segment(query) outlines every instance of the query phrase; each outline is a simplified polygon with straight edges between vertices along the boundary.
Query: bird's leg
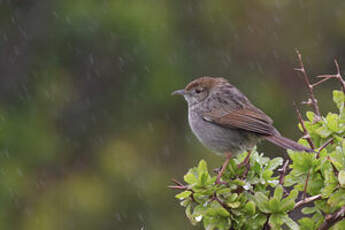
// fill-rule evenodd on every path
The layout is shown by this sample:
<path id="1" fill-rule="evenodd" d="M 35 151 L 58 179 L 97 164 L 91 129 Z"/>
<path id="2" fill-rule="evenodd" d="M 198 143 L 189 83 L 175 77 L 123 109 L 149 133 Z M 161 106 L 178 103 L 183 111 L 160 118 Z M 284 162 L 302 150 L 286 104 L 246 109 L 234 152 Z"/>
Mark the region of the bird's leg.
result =
<path id="1" fill-rule="evenodd" d="M 250 158 L 252 150 L 249 150 L 247 155 L 243 161 L 238 165 L 238 168 L 241 168 L 243 166 L 247 166 L 248 168 L 249 164 L 248 166 Z"/>
<path id="2" fill-rule="evenodd" d="M 232 155 L 231 153 L 226 153 L 226 159 L 223 164 L 222 167 L 217 176 L 216 183 L 217 184 L 223 184 L 225 183 L 220 181 L 220 180 L 226 168 L 229 163 L 230 159 L 231 159 Z"/>

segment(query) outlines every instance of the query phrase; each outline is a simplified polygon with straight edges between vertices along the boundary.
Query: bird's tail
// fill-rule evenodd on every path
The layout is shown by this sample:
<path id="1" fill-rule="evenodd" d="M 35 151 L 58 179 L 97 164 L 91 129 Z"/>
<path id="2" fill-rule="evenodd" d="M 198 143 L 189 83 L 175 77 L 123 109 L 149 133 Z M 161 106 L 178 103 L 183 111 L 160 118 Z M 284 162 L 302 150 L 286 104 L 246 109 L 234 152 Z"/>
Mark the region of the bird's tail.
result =
<path id="1" fill-rule="evenodd" d="M 306 147 L 294 141 L 279 135 L 274 135 L 270 136 L 267 136 L 264 138 L 272 143 L 277 145 L 285 149 L 290 149 L 296 151 L 302 151 L 311 152 L 315 152 L 313 149 Z"/>

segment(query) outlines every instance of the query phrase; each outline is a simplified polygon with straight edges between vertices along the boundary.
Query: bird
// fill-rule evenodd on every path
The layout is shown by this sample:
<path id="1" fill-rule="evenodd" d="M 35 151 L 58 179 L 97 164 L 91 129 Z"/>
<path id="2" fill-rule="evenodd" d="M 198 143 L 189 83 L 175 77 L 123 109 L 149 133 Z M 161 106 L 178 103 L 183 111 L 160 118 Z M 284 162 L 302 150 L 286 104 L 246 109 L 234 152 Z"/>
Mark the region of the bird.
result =
<path id="1" fill-rule="evenodd" d="M 256 144 L 262 140 L 266 140 L 285 149 L 290 149 L 296 151 L 314 152 L 313 150 L 294 141 L 282 136 L 279 132 L 273 125 L 273 120 L 261 110 L 252 104 L 248 98 L 243 93 L 224 78 L 204 76 L 191 81 L 185 88 L 172 92 L 172 95 L 182 95 L 187 102 L 188 106 L 188 120 L 192 131 L 196 136 L 199 141 L 209 149 L 219 155 L 225 155 L 226 159 L 221 168 L 217 176 L 216 183 L 221 183 L 221 177 L 231 158 L 245 151 L 249 151 L 246 157 L 242 164 L 248 164 L 251 153 Z"/>

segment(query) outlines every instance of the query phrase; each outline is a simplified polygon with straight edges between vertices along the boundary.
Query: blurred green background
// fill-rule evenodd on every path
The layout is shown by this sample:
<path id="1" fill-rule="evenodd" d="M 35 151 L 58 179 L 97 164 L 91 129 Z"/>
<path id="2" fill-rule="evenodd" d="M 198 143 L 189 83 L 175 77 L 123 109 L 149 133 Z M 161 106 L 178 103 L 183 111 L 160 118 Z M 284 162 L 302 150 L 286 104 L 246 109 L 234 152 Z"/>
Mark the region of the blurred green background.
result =
<path id="1" fill-rule="evenodd" d="M 335 72 L 334 57 L 345 69 L 345 4 L 344 0 L 320 1 L 253 0 L 247 1 L 209 0 L 55 0 L 0 0 L 0 229 L 53 229 L 89 229 L 154 230 L 201 229 L 190 225 L 174 196 L 175 192 L 167 188 L 172 177 L 181 179 L 184 173 L 202 158 L 208 160 L 210 168 L 219 167 L 223 160 L 200 145 L 188 127 L 186 105 L 182 98 L 169 96 L 172 91 L 183 87 L 192 79 L 204 75 L 225 77 L 244 92 L 252 101 L 274 119 L 276 127 L 286 136 L 297 139 L 300 135 L 296 127 L 297 120 L 292 102 L 306 99 L 306 91 L 302 79 L 293 69 L 297 64 L 295 48 L 301 49 L 309 75 Z M 328 82 L 316 90 L 322 111 L 334 110 L 330 97 L 332 87 L 336 87 L 336 82 Z M 283 154 L 282 150 L 264 142 L 258 149 L 272 155 Z"/>

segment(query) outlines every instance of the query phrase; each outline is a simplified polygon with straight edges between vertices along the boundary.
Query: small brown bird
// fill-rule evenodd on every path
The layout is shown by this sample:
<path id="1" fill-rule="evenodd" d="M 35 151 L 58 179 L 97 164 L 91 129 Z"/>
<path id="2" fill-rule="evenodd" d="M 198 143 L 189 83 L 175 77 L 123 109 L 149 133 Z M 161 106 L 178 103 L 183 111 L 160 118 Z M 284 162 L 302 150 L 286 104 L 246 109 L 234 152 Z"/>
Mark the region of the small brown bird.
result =
<path id="1" fill-rule="evenodd" d="M 263 139 L 267 140 L 285 149 L 300 151 L 312 152 L 313 150 L 283 136 L 274 128 L 272 119 L 259 109 L 252 104 L 245 95 L 223 78 L 201 77 L 191 82 L 183 89 L 174 91 L 172 95 L 183 95 L 188 104 L 188 114 L 190 127 L 201 143 L 218 154 L 222 155 L 226 155 L 226 159 L 217 177 L 217 183 L 221 183 L 220 179 L 231 157 L 244 151 L 248 151 L 248 155 L 242 164 L 248 164 L 251 151 L 258 142 Z"/>

